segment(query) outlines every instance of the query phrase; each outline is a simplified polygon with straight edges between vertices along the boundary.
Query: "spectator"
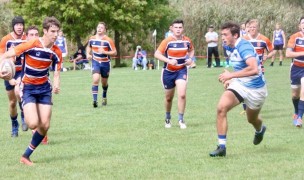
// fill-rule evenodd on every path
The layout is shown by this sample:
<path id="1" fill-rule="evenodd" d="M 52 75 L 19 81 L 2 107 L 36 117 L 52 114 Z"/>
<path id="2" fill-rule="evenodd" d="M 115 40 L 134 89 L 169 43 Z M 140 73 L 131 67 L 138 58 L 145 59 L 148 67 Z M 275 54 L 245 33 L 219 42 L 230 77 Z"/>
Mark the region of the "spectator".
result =
<path id="1" fill-rule="evenodd" d="M 132 68 L 136 70 L 137 70 L 137 65 L 138 65 L 142 66 L 143 70 L 146 70 L 147 69 L 146 65 L 147 67 L 147 57 L 146 59 L 147 54 L 145 50 L 142 50 L 141 46 L 138 46 L 137 45 L 135 54 L 133 58 L 133 63 Z"/>
<path id="2" fill-rule="evenodd" d="M 67 43 L 66 39 L 63 34 L 63 32 L 64 31 L 60 30 L 57 38 L 55 42 L 55 46 L 56 44 L 60 49 L 62 53 L 62 58 L 65 59 L 63 58 L 67 57 L 68 53 Z M 66 67 L 65 69 L 62 63 L 62 71 L 67 71 Z"/>
<path id="3" fill-rule="evenodd" d="M 79 47 L 76 53 L 70 58 L 70 62 L 74 63 L 73 64 L 73 70 L 76 70 L 76 64 L 77 66 L 79 65 L 84 66 L 84 70 L 89 70 L 90 68 L 88 59 L 87 59 L 85 54 L 83 48 Z"/>
<path id="4" fill-rule="evenodd" d="M 212 62 L 212 53 L 215 57 L 216 65 L 215 67 L 221 67 L 220 64 L 219 54 L 218 49 L 218 33 L 216 32 L 214 32 L 214 27 L 211 25 L 210 24 L 208 31 L 205 36 L 206 40 L 206 41 L 208 44 L 208 50 L 207 54 L 208 62 L 208 68 L 211 68 Z"/>

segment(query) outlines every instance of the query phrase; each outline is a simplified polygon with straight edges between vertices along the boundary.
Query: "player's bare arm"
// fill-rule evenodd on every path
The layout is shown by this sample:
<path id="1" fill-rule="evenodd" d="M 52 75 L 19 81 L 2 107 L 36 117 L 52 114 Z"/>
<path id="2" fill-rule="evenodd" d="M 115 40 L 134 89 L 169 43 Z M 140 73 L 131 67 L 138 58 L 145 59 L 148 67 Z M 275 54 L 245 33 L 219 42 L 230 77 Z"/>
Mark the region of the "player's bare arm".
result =
<path id="1" fill-rule="evenodd" d="M 58 71 L 54 71 L 53 84 L 53 93 L 58 94 L 59 94 L 60 90 L 60 72 Z"/>
<path id="2" fill-rule="evenodd" d="M 304 56 L 304 51 L 298 52 L 294 52 L 291 48 L 287 48 L 289 49 L 286 49 L 286 57 L 289 58 L 295 58 L 300 56 Z"/>

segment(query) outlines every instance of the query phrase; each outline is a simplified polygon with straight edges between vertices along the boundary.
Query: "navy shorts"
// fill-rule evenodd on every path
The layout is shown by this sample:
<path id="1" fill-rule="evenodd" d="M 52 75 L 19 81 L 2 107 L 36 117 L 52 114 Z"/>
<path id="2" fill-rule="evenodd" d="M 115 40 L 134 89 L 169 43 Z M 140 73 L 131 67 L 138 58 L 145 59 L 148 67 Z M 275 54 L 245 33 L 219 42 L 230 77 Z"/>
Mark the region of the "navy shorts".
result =
<path id="1" fill-rule="evenodd" d="M 274 45 L 274 50 L 283 50 L 283 44 L 281 45 Z"/>
<path id="2" fill-rule="evenodd" d="M 96 73 L 100 74 L 102 78 L 108 78 L 110 73 L 110 61 L 108 62 L 99 62 L 95 60 L 92 60 L 92 74 Z"/>
<path id="3" fill-rule="evenodd" d="M 183 80 L 187 81 L 188 77 L 188 71 L 187 67 L 186 67 L 182 69 L 177 71 L 172 72 L 165 69 L 163 69 L 162 74 L 162 79 L 163 87 L 166 89 L 171 89 L 175 87 L 176 86 L 175 81 L 179 79 L 183 79 Z"/>
<path id="4" fill-rule="evenodd" d="M 291 66 L 290 75 L 291 85 L 300 85 L 301 83 L 301 78 L 303 78 L 304 76 L 304 69 L 303 67 L 299 67 L 294 65 Z"/>
<path id="5" fill-rule="evenodd" d="M 43 104 L 49 105 L 53 105 L 52 100 L 52 90 L 51 86 L 48 82 L 41 85 L 25 85 L 21 83 L 20 88 L 20 93 L 22 104 L 23 106 L 28 103 Z"/>
<path id="6" fill-rule="evenodd" d="M 10 82 L 5 80 L 4 83 L 6 91 L 8 91 L 13 90 L 15 86 L 13 84 L 13 86 L 8 83 Z M 19 71 L 15 73 L 14 79 L 19 79 L 17 78 L 21 77 L 21 71 Z"/>

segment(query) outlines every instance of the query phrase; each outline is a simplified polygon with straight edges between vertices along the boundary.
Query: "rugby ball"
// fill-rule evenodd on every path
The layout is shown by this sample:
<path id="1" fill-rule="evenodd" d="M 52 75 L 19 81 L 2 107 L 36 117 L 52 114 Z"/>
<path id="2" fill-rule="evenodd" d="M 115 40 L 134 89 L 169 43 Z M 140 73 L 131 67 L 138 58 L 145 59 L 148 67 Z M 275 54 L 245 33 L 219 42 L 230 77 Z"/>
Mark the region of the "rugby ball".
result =
<path id="1" fill-rule="evenodd" d="M 4 59 L 0 64 L 0 71 L 3 72 L 9 72 L 10 74 L 10 78 L 8 79 L 12 79 L 15 75 L 16 69 L 15 70 L 15 65 L 13 61 L 9 59 Z"/>

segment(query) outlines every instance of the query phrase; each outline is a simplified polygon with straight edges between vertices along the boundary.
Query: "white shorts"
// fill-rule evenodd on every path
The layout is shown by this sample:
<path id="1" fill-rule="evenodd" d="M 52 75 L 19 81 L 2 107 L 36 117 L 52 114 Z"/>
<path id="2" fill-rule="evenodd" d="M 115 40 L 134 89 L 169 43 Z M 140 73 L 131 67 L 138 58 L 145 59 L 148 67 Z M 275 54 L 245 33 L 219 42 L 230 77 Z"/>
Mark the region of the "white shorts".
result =
<path id="1" fill-rule="evenodd" d="M 261 109 L 263 105 L 268 94 L 266 85 L 260 88 L 249 88 L 244 86 L 237 81 L 235 80 L 234 82 L 233 80 L 227 89 L 230 89 L 236 91 L 244 100 L 244 102 L 247 106 L 248 107 L 253 110 Z"/>

